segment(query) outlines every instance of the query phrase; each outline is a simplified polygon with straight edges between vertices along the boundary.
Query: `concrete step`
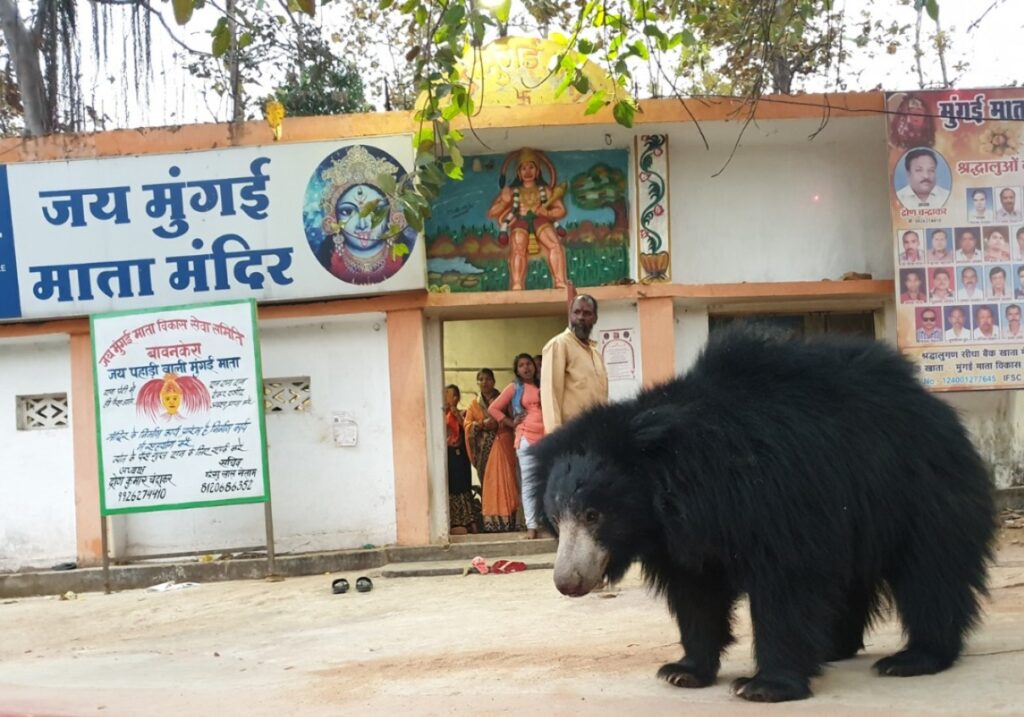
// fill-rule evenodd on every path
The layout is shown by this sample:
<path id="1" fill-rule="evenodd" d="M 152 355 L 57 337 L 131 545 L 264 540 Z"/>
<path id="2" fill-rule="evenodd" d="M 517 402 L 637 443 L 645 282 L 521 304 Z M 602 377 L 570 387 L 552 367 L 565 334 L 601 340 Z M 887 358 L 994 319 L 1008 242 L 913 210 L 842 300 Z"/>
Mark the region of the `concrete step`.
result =
<path id="1" fill-rule="evenodd" d="M 555 552 L 556 542 L 552 539 L 525 540 L 517 537 L 510 540 L 494 540 L 410 547 L 396 546 L 367 549 L 276 555 L 274 577 L 288 577 L 343 572 L 366 574 L 375 569 L 397 564 L 451 561 L 466 566 L 476 556 L 485 557 L 490 562 L 500 558 L 521 560 L 525 557 Z M 152 560 L 137 559 L 130 564 L 110 566 L 110 586 L 113 591 L 144 588 L 164 582 L 211 582 L 268 578 L 267 558 L 246 553 L 242 556 L 203 562 L 198 557 Z M 77 593 L 105 591 L 103 570 L 98 567 L 85 567 L 72 570 L 45 570 L 0 574 L 0 598 L 14 598 L 41 595 L 56 595 L 71 591 Z"/>

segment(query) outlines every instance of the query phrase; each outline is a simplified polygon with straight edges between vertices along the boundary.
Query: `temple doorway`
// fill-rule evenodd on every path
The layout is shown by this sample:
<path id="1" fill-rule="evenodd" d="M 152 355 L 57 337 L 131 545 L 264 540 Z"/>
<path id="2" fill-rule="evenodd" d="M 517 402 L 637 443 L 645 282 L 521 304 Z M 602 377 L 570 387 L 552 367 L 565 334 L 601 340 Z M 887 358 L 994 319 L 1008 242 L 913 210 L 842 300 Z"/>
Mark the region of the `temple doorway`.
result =
<path id="1" fill-rule="evenodd" d="M 513 445 L 514 435 L 499 435 L 493 422 L 481 425 L 489 415 L 487 396 L 480 396 L 484 388 L 491 390 L 491 402 L 514 381 L 514 358 L 521 353 L 538 356 L 549 339 L 566 328 L 566 317 L 559 315 L 522 318 L 500 318 L 444 321 L 442 332 L 444 386 L 457 386 L 463 431 L 460 446 L 456 446 L 447 411 L 445 434 L 448 445 L 450 539 L 454 542 L 492 541 L 525 538 L 526 528 L 522 510 L 521 487 Z M 462 476 L 467 458 L 469 463 L 469 499 L 472 505 L 474 525 L 469 526 L 456 525 L 465 521 L 466 483 Z M 486 504 L 484 498 L 484 478 L 494 478 Z M 509 467 L 513 472 L 515 484 L 510 486 Z M 465 459 L 458 455 L 459 449 L 465 453 Z M 491 374 L 494 380 L 492 390 L 489 380 Z"/>

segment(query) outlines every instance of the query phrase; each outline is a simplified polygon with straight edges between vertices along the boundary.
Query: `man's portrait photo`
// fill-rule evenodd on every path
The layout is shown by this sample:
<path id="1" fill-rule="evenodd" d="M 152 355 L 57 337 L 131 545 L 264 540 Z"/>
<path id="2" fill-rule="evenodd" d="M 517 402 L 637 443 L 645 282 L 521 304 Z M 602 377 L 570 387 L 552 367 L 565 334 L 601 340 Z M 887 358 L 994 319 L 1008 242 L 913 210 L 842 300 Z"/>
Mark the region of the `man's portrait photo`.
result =
<path id="1" fill-rule="evenodd" d="M 903 206 L 909 209 L 942 207 L 947 202 L 952 181 L 948 163 L 937 151 L 926 147 L 916 147 L 905 153 L 895 167 L 893 181 L 897 197 Z"/>
<path id="2" fill-rule="evenodd" d="M 998 202 L 995 210 L 994 217 L 997 222 L 1020 222 L 1022 218 L 1020 206 L 1020 187 L 999 187 L 997 191 Z"/>
<path id="3" fill-rule="evenodd" d="M 966 208 L 967 218 L 970 223 L 985 223 L 993 221 L 992 202 L 992 189 L 987 188 L 968 188 L 966 191 L 966 197 L 967 201 Z"/>
<path id="4" fill-rule="evenodd" d="M 945 308 L 945 330 L 944 337 L 946 341 L 966 341 L 970 339 L 972 334 L 969 307 L 962 305 L 958 305 Z"/>
<path id="5" fill-rule="evenodd" d="M 927 229 L 927 259 L 929 263 L 949 263 L 953 261 L 954 254 L 950 230 L 943 228 Z"/>
<path id="6" fill-rule="evenodd" d="M 944 333 L 941 324 L 941 311 L 935 307 L 928 306 L 916 309 L 916 337 L 919 342 L 927 342 L 942 341 Z"/>

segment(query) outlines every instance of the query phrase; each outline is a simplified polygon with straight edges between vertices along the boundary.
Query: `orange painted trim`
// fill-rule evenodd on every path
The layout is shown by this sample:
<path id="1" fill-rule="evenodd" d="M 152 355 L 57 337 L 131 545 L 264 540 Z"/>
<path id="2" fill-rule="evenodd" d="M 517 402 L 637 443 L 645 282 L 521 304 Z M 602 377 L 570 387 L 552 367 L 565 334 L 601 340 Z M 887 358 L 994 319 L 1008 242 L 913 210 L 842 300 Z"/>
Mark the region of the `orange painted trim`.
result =
<path id="1" fill-rule="evenodd" d="M 362 313 L 385 312 L 406 309 L 422 308 L 426 305 L 428 293 L 424 290 L 417 290 L 378 296 L 337 299 L 325 301 L 288 304 L 265 304 L 258 307 L 258 320 L 270 320 L 324 317 Z"/>
<path id="2" fill-rule="evenodd" d="M 552 289 L 517 292 L 486 292 L 443 294 L 418 290 L 385 295 L 288 304 L 266 304 L 258 307 L 259 320 L 302 319 L 364 313 L 421 310 L 433 315 L 462 319 L 467 315 L 493 316 L 497 314 L 546 314 L 565 306 L 564 291 Z M 764 282 L 751 283 L 618 285 L 582 288 L 600 301 L 634 301 L 645 298 L 667 297 L 695 302 L 706 301 L 722 302 L 759 300 L 892 298 L 895 290 L 894 280 L 858 280 L 852 281 Z M 88 321 L 84 319 L 61 319 L 41 322 L 0 324 L 0 340 L 51 334 L 88 334 Z"/>
<path id="3" fill-rule="evenodd" d="M 230 147 L 274 144 L 269 127 L 264 121 L 250 121 L 236 127 L 228 123 L 117 130 L 90 134 L 57 134 L 39 138 L 19 138 L 0 141 L 0 163 L 62 160 L 197 151 Z M 419 127 L 411 112 L 388 112 L 316 117 L 285 118 L 282 144 L 391 135 L 411 134 Z M 826 110 L 830 118 L 855 117 L 876 114 L 884 110 L 884 94 L 880 92 L 764 96 L 754 108 L 754 120 L 821 118 Z M 491 106 L 483 108 L 471 121 L 474 129 L 615 124 L 610 106 L 590 116 L 584 115 L 584 105 Z M 635 124 L 745 120 L 750 104 L 742 99 L 672 98 L 640 101 Z M 453 125 L 468 130 L 470 122 L 458 119 Z"/>
<path id="4" fill-rule="evenodd" d="M 669 297 L 639 299 L 637 306 L 640 328 L 642 373 L 643 385 L 647 387 L 671 379 L 675 374 L 675 333 L 674 328 L 675 316 L 673 300 Z"/>
<path id="5" fill-rule="evenodd" d="M 779 282 L 751 282 L 712 284 L 662 284 L 638 286 L 638 295 L 642 297 L 668 297 L 696 302 L 726 302 L 730 301 L 822 299 L 893 298 L 895 289 L 894 280 L 876 280 Z"/>
<path id="6" fill-rule="evenodd" d="M 91 342 L 88 333 L 73 333 L 70 338 L 71 390 L 72 402 L 71 413 L 74 466 L 75 521 L 78 566 L 82 567 L 98 565 L 102 560 L 98 459 Z"/>
<path id="7" fill-rule="evenodd" d="M 85 134 L 57 134 L 39 138 L 19 138 L 0 141 L 0 163 L 63 160 L 198 151 L 232 147 L 274 144 L 269 126 L 264 121 L 250 121 L 235 129 L 230 123 L 213 123 L 150 128 L 127 129 Z M 387 112 L 315 117 L 285 118 L 281 144 L 365 137 L 408 134 L 414 130 L 411 114 L 404 112 Z"/>
<path id="8" fill-rule="evenodd" d="M 830 118 L 854 117 L 875 115 L 884 110 L 884 94 L 880 92 L 859 93 L 791 95 L 772 95 L 763 97 L 754 109 L 754 120 L 791 119 L 816 119 L 826 115 Z M 583 106 L 567 105 L 537 105 L 539 106 L 485 107 L 472 120 L 472 129 L 589 125 L 615 125 L 610 106 L 590 116 L 583 115 Z M 745 121 L 751 104 L 741 99 L 671 98 L 640 101 L 634 124 L 726 121 Z M 452 124 L 462 129 L 469 129 L 469 123 L 458 117 Z"/>
<path id="9" fill-rule="evenodd" d="M 25 323 L 0 324 L 0 339 L 28 337 L 60 333 L 72 335 L 79 334 L 89 335 L 89 324 L 87 319 L 61 319 L 59 320 Z"/>
<path id="10" fill-rule="evenodd" d="M 423 312 L 418 309 L 404 309 L 388 312 L 387 318 L 389 370 L 393 458 L 395 487 L 396 541 L 398 545 L 426 545 L 430 543 L 430 520 L 427 424 L 426 405 L 426 363 Z"/>

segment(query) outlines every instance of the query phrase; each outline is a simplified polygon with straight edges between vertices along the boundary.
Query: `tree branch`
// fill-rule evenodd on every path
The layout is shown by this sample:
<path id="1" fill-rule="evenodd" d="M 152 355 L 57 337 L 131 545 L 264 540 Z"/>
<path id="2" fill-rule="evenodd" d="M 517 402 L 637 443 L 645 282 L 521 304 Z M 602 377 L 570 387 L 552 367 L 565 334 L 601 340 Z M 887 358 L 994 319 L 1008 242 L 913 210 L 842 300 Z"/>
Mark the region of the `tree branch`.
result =
<path id="1" fill-rule="evenodd" d="M 211 56 L 211 53 L 195 49 L 189 46 L 175 35 L 172 29 L 168 24 L 162 13 L 158 9 L 154 8 L 145 0 L 89 0 L 90 4 L 99 5 L 122 6 L 138 6 L 143 8 L 156 17 L 163 26 L 171 40 L 190 53 L 197 55 L 207 56 Z"/>

